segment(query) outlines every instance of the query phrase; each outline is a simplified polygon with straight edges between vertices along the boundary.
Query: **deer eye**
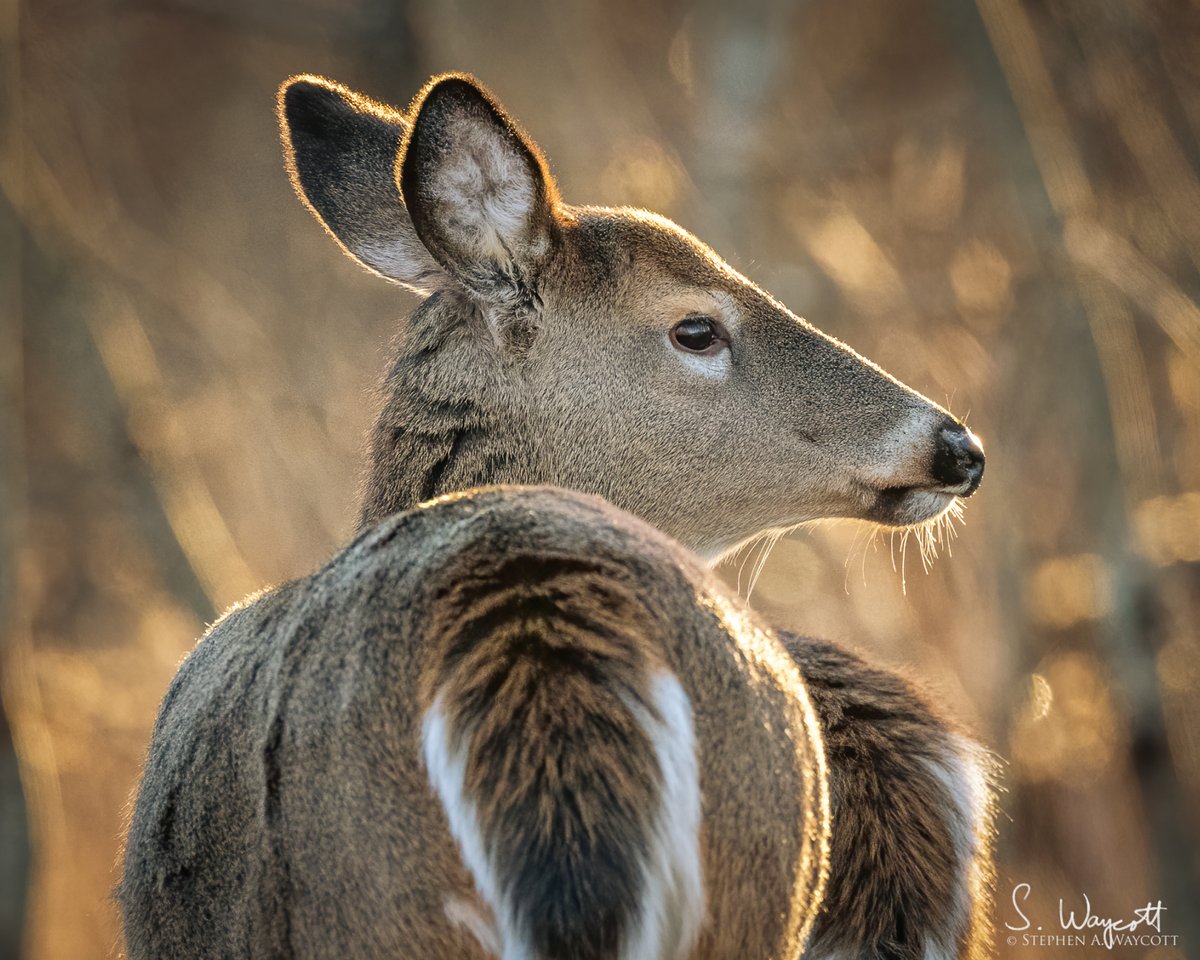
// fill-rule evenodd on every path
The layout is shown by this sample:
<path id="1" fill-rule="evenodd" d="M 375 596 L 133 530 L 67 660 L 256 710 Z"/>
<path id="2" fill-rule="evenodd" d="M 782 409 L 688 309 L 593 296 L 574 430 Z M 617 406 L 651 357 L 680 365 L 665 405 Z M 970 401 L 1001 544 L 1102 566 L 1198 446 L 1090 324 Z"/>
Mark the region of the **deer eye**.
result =
<path id="1" fill-rule="evenodd" d="M 690 353 L 705 354 L 714 354 L 728 345 L 728 339 L 723 330 L 712 318 L 701 315 L 690 315 L 676 324 L 669 333 L 671 341 L 677 348 Z"/>

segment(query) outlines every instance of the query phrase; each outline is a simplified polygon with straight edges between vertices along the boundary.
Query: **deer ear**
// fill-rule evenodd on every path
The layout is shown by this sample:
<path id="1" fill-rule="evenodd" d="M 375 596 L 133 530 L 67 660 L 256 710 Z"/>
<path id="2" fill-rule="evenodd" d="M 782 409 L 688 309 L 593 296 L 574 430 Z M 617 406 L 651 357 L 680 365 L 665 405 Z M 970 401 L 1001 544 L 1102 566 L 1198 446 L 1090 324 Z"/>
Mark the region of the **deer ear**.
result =
<path id="1" fill-rule="evenodd" d="M 450 279 L 418 238 L 395 181 L 396 156 L 409 125 L 403 114 L 361 96 L 336 83 L 315 76 L 297 76 L 284 83 L 278 94 L 278 113 L 288 172 L 298 194 L 318 219 L 351 257 L 380 275 L 403 284 L 424 295 L 450 284 Z"/>
<path id="2" fill-rule="evenodd" d="M 413 125 L 401 153 L 398 181 L 418 236 L 440 264 L 478 298 L 491 303 L 528 303 L 535 298 L 537 276 L 551 256 L 558 239 L 558 194 L 543 157 L 486 89 L 470 76 L 448 75 L 431 80 L 408 111 Z"/>

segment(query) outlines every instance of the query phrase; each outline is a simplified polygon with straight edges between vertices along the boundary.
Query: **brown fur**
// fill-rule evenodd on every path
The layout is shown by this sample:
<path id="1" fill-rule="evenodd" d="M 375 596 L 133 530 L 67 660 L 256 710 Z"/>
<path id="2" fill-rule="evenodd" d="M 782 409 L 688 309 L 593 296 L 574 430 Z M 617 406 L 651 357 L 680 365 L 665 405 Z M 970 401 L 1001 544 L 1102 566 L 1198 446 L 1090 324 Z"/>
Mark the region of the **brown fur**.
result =
<path id="1" fill-rule="evenodd" d="M 990 935 L 988 908 L 991 810 L 977 824 L 961 820 L 943 782 L 932 770 L 962 750 L 964 739 L 912 684 L 829 643 L 784 633 L 779 639 L 802 670 L 821 728 L 830 781 L 832 824 L 830 882 L 810 946 L 812 954 L 895 960 L 921 960 L 931 931 L 947 940 L 953 955 L 974 959 L 987 955 Z M 964 863 L 955 846 L 952 831 L 966 832 L 973 838 L 972 863 Z M 965 870 L 974 900 L 960 918 L 953 917 L 953 906 L 961 895 Z M 984 777 L 990 779 L 990 764 L 981 756 Z"/>
<path id="2" fill-rule="evenodd" d="M 452 893 L 484 941 L 498 920 L 476 896 L 444 826 L 433 831 L 419 758 L 405 752 L 438 698 L 466 751 L 469 787 L 514 888 L 524 892 L 547 951 L 612 956 L 631 911 L 629 862 L 598 851 L 637 849 L 660 793 L 640 724 L 656 670 L 679 676 L 693 704 L 704 786 L 705 931 L 694 957 L 791 955 L 811 929 L 810 957 L 913 958 L 983 955 L 986 948 L 986 803 L 969 810 L 955 793 L 982 774 L 978 751 L 903 681 L 827 644 L 787 637 L 787 653 L 714 590 L 688 555 L 611 511 L 551 528 L 565 539 L 523 550 L 513 542 L 580 510 L 566 494 L 505 495 L 501 523 L 438 553 L 469 499 L 392 517 L 440 494 L 491 483 L 548 483 L 601 495 L 711 558 L 755 533 L 821 516 L 854 516 L 895 524 L 921 519 L 951 500 L 937 477 L 938 436 L 958 426 L 948 414 L 786 310 L 675 225 L 638 211 L 566 206 L 532 142 L 473 80 L 459 76 L 431 81 L 405 115 L 317 78 L 296 78 L 280 92 L 286 154 L 297 190 L 346 251 L 374 270 L 429 295 L 404 326 L 374 437 L 362 517 L 364 536 L 316 579 L 283 588 L 217 627 L 188 663 L 164 705 L 130 841 L 123 897 L 132 955 L 220 956 L 183 948 L 228 889 L 219 871 L 260 847 L 267 864 L 242 876 L 259 898 L 233 907 L 243 945 L 278 936 L 316 951 L 328 925 L 327 953 L 360 955 L 405 940 L 403 954 L 441 956 L 451 943 L 439 897 Z M 694 313 L 731 317 L 733 347 L 726 377 L 699 376 L 670 351 L 665 331 Z M 828 896 L 815 917 L 824 829 L 811 773 L 826 756 L 834 812 Z M 410 554 L 387 552 L 388 560 L 421 576 L 385 582 L 362 545 L 389 542 L 400 530 Z M 813 748 L 795 666 L 805 677 L 827 741 L 823 752 Z M 384 778 L 359 771 L 357 756 L 389 744 Z M 369 859 L 370 869 L 339 867 L 330 836 Z M 252 706 L 220 685 L 240 671 L 257 690 Z M 320 880 L 322 898 L 297 898 L 293 869 Z M 282 726 L 278 706 L 302 671 L 304 694 L 286 695 L 298 719 Z M 385 638 L 408 659 L 382 665 L 373 650 Z M 284 831 L 280 805 L 289 793 L 301 809 Z M 194 833 L 232 818 L 236 827 L 205 841 Z M 281 649 L 302 658 L 290 669 L 269 668 Z M 357 727 L 328 713 L 358 702 Z M 294 750 L 281 754 L 285 729 L 306 731 Z M 316 756 L 328 765 L 328 781 L 310 782 Z M 427 885 L 407 876 L 429 862 Z"/>
<path id="3" fill-rule="evenodd" d="M 497 553 L 485 539 L 451 569 L 439 571 L 432 592 L 438 599 L 428 629 L 435 654 L 421 684 L 423 709 L 431 709 L 437 696 L 444 702 L 447 725 L 465 733 L 465 790 L 476 799 L 481 832 L 494 839 L 496 860 L 512 873 L 502 881 L 522 897 L 526 911 L 541 915 L 539 952 L 546 956 L 602 957 L 616 955 L 636 911 L 637 863 L 618 854 L 641 846 L 661 797 L 653 749 L 633 707 L 653 711 L 649 680 L 664 668 L 660 638 L 669 629 L 630 569 L 610 556 L 563 555 L 559 550 Z M 587 874 L 570 869 L 575 862 L 595 865 Z M 522 763 L 513 763 L 514 744 L 521 744 Z"/>
<path id="4" fill-rule="evenodd" d="M 475 739 L 470 773 L 480 789 L 504 787 L 484 812 L 511 843 L 532 844 L 547 830 L 547 857 L 582 849 L 580 883 L 595 875 L 580 837 L 561 832 L 615 823 L 633 837 L 658 787 L 635 727 L 601 730 L 590 723 L 618 691 L 642 689 L 648 669 L 664 668 L 678 677 L 694 706 L 701 767 L 707 920 L 696 957 L 793 956 L 806 936 L 819 903 L 825 830 L 819 741 L 800 677 L 776 642 L 726 598 L 695 559 L 653 529 L 597 500 L 555 490 L 485 490 L 437 502 L 369 529 L 318 574 L 282 586 L 220 620 L 185 662 L 162 706 L 128 840 L 121 897 L 132 958 L 253 956 L 483 958 L 477 942 L 447 917 L 447 900 L 474 903 L 477 897 L 422 768 L 419 727 L 434 689 L 447 688 L 457 714 L 471 713 Z M 583 795 L 577 824 L 511 818 L 538 791 L 569 791 L 575 777 L 582 788 L 628 789 L 631 803 L 619 814 Z M 517 762 L 523 754 L 564 750 L 562 779 L 533 784 Z M 495 737 L 514 721 L 521 735 Z M 556 602 L 538 613 L 549 590 Z M 573 726 L 580 740 L 560 739 Z"/>

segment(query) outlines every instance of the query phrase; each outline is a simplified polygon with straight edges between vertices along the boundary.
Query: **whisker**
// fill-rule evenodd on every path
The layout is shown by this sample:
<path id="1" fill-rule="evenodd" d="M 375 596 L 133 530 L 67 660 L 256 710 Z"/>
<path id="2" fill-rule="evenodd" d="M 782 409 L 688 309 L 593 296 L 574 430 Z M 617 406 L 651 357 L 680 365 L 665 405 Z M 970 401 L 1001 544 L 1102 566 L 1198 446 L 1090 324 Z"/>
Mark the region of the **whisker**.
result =
<path id="1" fill-rule="evenodd" d="M 864 588 L 867 583 L 866 567 L 867 553 L 867 549 L 870 548 L 877 552 L 879 540 L 882 533 L 881 529 L 875 528 L 870 531 L 870 539 L 864 546 L 861 561 L 861 575 Z"/>
<path id="2" fill-rule="evenodd" d="M 933 518 L 917 525 L 901 529 L 901 556 L 899 572 L 901 577 L 902 592 L 906 593 L 907 585 L 906 567 L 907 545 L 910 535 L 914 538 L 920 553 L 923 572 L 928 574 L 944 548 L 947 556 L 952 556 L 952 544 L 959 534 L 955 524 L 962 522 L 965 508 L 961 499 L 955 499 L 944 512 Z M 893 551 L 893 570 L 897 569 Z"/>
<path id="3" fill-rule="evenodd" d="M 850 562 L 859 538 L 860 530 L 856 525 L 850 546 L 847 552 L 844 564 L 843 592 L 847 595 L 849 595 L 848 579 Z"/>
<path id="4" fill-rule="evenodd" d="M 740 595 L 741 583 L 741 578 L 749 549 L 754 543 L 756 538 L 751 538 L 740 545 L 724 558 L 723 562 L 732 564 L 735 560 L 739 561 L 737 569 L 737 585 L 736 590 Z"/>
<path id="5" fill-rule="evenodd" d="M 760 552 L 757 562 L 753 570 L 751 580 L 746 595 L 748 601 L 753 592 L 767 559 L 777 543 L 787 530 L 779 529 L 770 532 L 763 539 L 763 547 Z"/>

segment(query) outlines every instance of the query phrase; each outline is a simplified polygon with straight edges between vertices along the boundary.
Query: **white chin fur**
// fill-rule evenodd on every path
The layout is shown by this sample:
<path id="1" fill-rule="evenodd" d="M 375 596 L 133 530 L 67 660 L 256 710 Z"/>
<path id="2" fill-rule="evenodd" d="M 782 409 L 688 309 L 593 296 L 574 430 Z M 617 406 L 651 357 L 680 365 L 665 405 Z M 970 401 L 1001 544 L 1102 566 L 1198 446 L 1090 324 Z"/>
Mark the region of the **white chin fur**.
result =
<path id="1" fill-rule="evenodd" d="M 858 520 L 890 527 L 916 526 L 935 519 L 950 510 L 958 499 L 953 493 L 947 492 L 914 489 L 905 494 L 902 498 L 886 509 L 882 509 L 877 505 L 867 516 L 846 515 L 837 519 Z M 781 523 L 776 527 L 765 528 L 749 536 L 712 541 L 693 546 L 695 552 L 707 566 L 713 567 L 749 543 L 766 534 L 782 535 L 815 520 L 826 518 L 815 517 L 805 521 Z"/>
<path id="2" fill-rule="evenodd" d="M 956 500 L 956 496 L 950 493 L 934 491 L 913 490 L 906 495 L 886 522 L 899 526 L 920 524 L 934 519 L 950 509 Z"/>

